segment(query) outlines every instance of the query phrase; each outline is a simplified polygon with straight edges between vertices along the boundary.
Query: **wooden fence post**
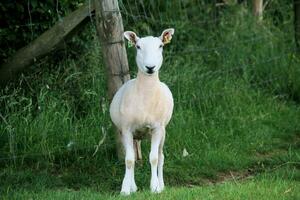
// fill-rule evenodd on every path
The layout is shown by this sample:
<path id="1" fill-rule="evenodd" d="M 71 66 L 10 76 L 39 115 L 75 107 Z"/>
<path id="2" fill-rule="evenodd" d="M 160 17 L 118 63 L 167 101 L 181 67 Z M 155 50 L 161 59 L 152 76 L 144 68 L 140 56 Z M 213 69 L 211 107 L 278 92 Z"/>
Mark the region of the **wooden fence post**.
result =
<path id="1" fill-rule="evenodd" d="M 294 0 L 294 25 L 295 29 L 294 27 L 295 33 L 295 40 L 297 51 L 299 54 L 300 52 L 300 0 Z"/>
<path id="2" fill-rule="evenodd" d="M 124 83 L 130 79 L 128 63 L 124 40 L 123 37 L 123 32 L 124 32 L 122 19 L 118 4 L 118 0 L 95 0 L 96 22 L 97 30 L 102 48 L 102 51 L 108 77 L 108 96 L 110 101 L 112 100 L 113 96 L 116 92 Z M 121 144 L 120 133 L 116 131 L 117 152 L 120 160 L 124 158 L 124 154 L 123 145 Z M 136 155 L 139 155 L 140 149 L 140 143 L 134 142 L 138 144 L 136 151 Z"/>
<path id="3" fill-rule="evenodd" d="M 253 2 L 253 15 L 258 18 L 258 21 L 261 21 L 263 18 L 263 0 L 252 0 Z"/>
<path id="4" fill-rule="evenodd" d="M 96 22 L 97 30 L 102 48 L 102 51 L 108 77 L 108 96 L 110 100 L 111 100 L 116 91 L 119 89 L 122 84 L 130 79 L 128 63 L 127 56 L 124 43 L 123 34 L 124 30 L 121 15 L 119 9 L 117 0 L 95 0 Z"/>

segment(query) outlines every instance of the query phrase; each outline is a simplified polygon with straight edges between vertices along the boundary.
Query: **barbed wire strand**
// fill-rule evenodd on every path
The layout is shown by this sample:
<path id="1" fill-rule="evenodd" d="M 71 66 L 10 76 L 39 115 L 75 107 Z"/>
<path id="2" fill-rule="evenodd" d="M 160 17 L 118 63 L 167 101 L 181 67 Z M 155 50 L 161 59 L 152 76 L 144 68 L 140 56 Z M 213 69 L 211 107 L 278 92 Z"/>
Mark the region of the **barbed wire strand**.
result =
<path id="1" fill-rule="evenodd" d="M 119 5 L 124 5 L 122 6 L 120 6 L 120 11 L 122 15 L 123 18 L 127 16 L 129 16 L 136 19 L 135 20 L 135 21 L 139 21 L 142 19 L 148 20 L 150 21 L 159 23 L 163 25 L 163 24 L 167 25 L 179 23 L 183 23 L 183 20 L 174 21 L 173 19 L 168 19 L 164 18 L 164 20 L 157 20 L 152 17 L 150 17 L 147 15 L 135 15 L 131 9 L 130 5 L 124 6 L 125 5 L 124 4 L 120 2 Z M 215 24 L 218 20 L 222 19 L 222 20 L 226 21 L 226 19 L 230 19 L 230 17 L 219 16 L 219 17 L 212 19 L 203 20 L 191 21 L 187 19 L 188 20 L 184 22 L 186 23 L 194 25 L 207 24 Z M 24 24 L 15 24 L 12 26 L 16 28 L 23 27 L 30 27 L 44 25 L 49 25 L 49 21 L 42 21 L 44 22 L 39 22 Z M 277 8 L 273 9 L 268 9 L 265 11 L 264 12 L 266 13 L 278 10 Z M 8 29 L 12 29 L 9 27 L 1 27 L 1 30 Z M 58 18 L 62 19 L 59 13 L 59 9 L 55 11 L 58 12 Z M 127 10 L 126 7 L 129 7 L 130 11 Z M 91 3 L 88 4 L 91 5 Z M 92 0 L 87 0 L 90 1 Z"/>

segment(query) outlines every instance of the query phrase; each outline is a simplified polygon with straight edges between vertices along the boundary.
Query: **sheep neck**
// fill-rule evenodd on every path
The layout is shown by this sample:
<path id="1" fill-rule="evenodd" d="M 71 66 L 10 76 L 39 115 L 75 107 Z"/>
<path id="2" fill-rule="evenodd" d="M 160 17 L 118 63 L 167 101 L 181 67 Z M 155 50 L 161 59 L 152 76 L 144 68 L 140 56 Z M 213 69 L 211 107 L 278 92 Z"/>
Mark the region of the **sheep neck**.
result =
<path id="1" fill-rule="evenodd" d="M 160 82 L 158 74 L 158 72 L 156 72 L 150 76 L 145 74 L 139 70 L 137 76 L 137 88 L 139 92 L 145 93 L 145 92 L 149 95 L 150 95 L 156 92 L 156 89 Z"/>

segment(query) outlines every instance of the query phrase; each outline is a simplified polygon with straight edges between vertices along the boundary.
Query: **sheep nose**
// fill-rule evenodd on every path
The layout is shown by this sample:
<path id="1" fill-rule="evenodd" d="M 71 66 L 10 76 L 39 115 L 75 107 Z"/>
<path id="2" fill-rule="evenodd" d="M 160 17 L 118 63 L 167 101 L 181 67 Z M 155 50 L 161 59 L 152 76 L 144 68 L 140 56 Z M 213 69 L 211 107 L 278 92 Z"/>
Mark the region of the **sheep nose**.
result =
<path id="1" fill-rule="evenodd" d="M 156 66 L 144 66 L 149 70 L 153 70 L 155 67 Z"/>

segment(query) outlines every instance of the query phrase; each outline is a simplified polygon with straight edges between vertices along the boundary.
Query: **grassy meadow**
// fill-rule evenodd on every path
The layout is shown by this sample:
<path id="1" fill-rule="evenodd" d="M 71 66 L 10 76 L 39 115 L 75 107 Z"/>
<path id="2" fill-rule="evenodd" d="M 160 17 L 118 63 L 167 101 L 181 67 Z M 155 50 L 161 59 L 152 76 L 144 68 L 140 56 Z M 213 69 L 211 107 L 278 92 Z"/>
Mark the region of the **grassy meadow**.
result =
<path id="1" fill-rule="evenodd" d="M 291 176 L 287 176 L 282 174 L 284 170 L 276 173 L 266 175 L 266 174 L 255 177 L 238 183 L 233 181 L 231 182 L 226 182 L 214 185 L 207 185 L 200 187 L 199 186 L 193 187 L 177 187 L 167 188 L 163 193 L 154 195 L 147 191 L 138 192 L 129 197 L 124 197 L 114 193 L 101 194 L 96 190 L 89 188 L 81 188 L 79 191 L 71 189 L 66 190 L 54 189 L 46 189 L 36 193 L 32 191 L 24 190 L 19 191 L 10 197 L 10 199 L 77 199 L 107 199 L 111 200 L 116 199 L 131 199 L 136 200 L 151 199 L 164 199 L 169 200 L 178 199 L 185 199 L 189 200 L 192 199 L 215 200 L 221 199 L 228 200 L 246 200 L 254 199 L 267 200 L 271 199 L 278 200 L 288 199 L 292 200 L 300 197 L 296 189 L 300 187 L 299 182 L 294 181 Z"/>
<path id="2" fill-rule="evenodd" d="M 292 5 L 281 6 L 275 1 L 265 12 L 264 20 L 259 24 L 252 16 L 250 5 L 239 5 L 216 9 L 209 9 L 211 4 L 192 3 L 183 5 L 175 3 L 160 3 L 157 7 L 149 3 L 150 12 L 160 8 L 159 17 L 148 15 L 139 20 L 135 15 L 143 13 L 143 7 L 130 7 L 128 1 L 120 1 L 125 29 L 135 31 L 142 36 L 150 34 L 160 35 L 162 30 L 169 27 L 175 27 L 175 34 L 171 43 L 164 48 L 164 63 L 160 72 L 160 79 L 169 86 L 174 96 L 175 104 L 173 117 L 167 129 L 164 175 L 167 188 L 162 194 L 151 196 L 149 192 L 150 174 L 150 167 L 148 163 L 149 141 L 143 141 L 142 145 L 144 162 L 136 167 L 136 182 L 140 191 L 129 198 L 136 199 L 300 199 L 300 78 L 300 60 L 295 51 L 293 24 Z M 77 51 L 70 47 L 37 62 L 16 80 L 0 90 L 0 198 L 12 199 L 124 199 L 118 195 L 124 173 L 124 163 L 119 161 L 116 156 L 113 130 L 108 111 L 109 103 L 106 94 L 106 77 L 100 48 L 93 22 L 82 33 L 90 35 L 81 45 L 79 37 L 73 40 L 82 48 Z M 131 77 L 135 77 L 137 71 L 134 60 L 135 48 L 128 48 L 127 52 L 131 71 Z M 183 157 L 183 151 L 187 151 L 188 155 Z M 171 7 L 178 12 L 171 12 Z"/>

